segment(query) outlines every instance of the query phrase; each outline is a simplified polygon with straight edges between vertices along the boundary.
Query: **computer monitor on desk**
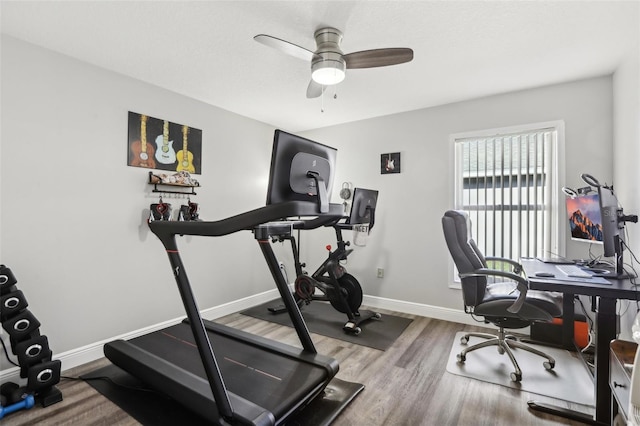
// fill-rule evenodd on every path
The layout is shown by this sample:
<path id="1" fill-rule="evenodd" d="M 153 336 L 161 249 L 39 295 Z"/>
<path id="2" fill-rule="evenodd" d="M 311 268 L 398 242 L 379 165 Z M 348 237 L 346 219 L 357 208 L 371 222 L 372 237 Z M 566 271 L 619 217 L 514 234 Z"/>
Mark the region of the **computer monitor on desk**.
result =
<path id="1" fill-rule="evenodd" d="M 624 267 L 623 254 L 625 244 L 623 237 L 624 224 L 628 221 L 637 222 L 637 216 L 632 215 L 628 216 L 624 215 L 622 208 L 618 206 L 618 201 L 613 191 L 613 187 L 598 186 L 598 192 L 600 199 L 601 214 L 603 222 L 603 231 L 604 257 L 614 257 L 615 267 L 611 278 L 618 279 L 624 279 L 636 276 L 627 272 Z"/>
<path id="2" fill-rule="evenodd" d="M 591 194 L 581 194 L 574 197 L 566 197 L 566 208 L 568 217 L 570 234 L 573 241 L 590 243 L 603 244 L 603 225 L 600 204 L 600 197 L 596 192 Z"/>
<path id="3" fill-rule="evenodd" d="M 601 275 L 614 279 L 624 279 L 632 276 L 624 270 L 623 251 L 624 246 L 623 235 L 624 224 L 628 221 L 637 222 L 637 216 L 633 215 L 629 216 L 623 214 L 623 210 L 619 205 L 612 186 L 602 185 L 592 175 L 582 174 L 582 178 L 590 187 L 583 188 L 573 195 L 567 198 L 566 202 L 569 225 L 572 240 L 599 244 L 603 246 L 603 257 L 614 257 L 615 261 L 611 271 L 601 270 Z M 595 187 L 598 192 L 592 192 L 591 187 Z"/>
<path id="4" fill-rule="evenodd" d="M 584 243 L 596 244 L 602 247 L 605 246 L 605 233 L 603 223 L 601 204 L 600 196 L 598 192 L 580 192 L 566 198 L 566 209 L 571 240 Z M 611 270 L 599 269 L 593 271 L 605 276 L 610 274 Z M 612 235 L 613 230 L 609 228 L 606 235 Z M 608 241 L 605 252 L 610 249 Z"/>

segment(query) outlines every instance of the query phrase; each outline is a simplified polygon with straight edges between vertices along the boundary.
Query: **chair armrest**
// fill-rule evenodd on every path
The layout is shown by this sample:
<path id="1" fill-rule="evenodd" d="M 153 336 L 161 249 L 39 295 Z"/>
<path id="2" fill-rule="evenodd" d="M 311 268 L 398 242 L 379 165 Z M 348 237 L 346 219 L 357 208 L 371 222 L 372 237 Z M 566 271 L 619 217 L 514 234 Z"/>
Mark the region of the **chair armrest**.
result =
<path id="1" fill-rule="evenodd" d="M 482 268 L 470 273 L 459 274 L 460 278 L 479 276 L 497 276 L 510 279 L 516 282 L 519 295 L 516 301 L 506 310 L 512 313 L 516 313 L 520 311 L 524 303 L 528 289 L 528 280 L 521 276 L 510 272 L 486 268 Z"/>
<path id="2" fill-rule="evenodd" d="M 512 259 L 506 258 L 497 257 L 493 257 L 489 256 L 490 257 L 485 257 L 486 262 L 497 262 L 505 264 L 507 264 L 513 267 L 513 272 L 517 274 L 519 274 L 523 269 L 522 265 L 518 262 Z"/>

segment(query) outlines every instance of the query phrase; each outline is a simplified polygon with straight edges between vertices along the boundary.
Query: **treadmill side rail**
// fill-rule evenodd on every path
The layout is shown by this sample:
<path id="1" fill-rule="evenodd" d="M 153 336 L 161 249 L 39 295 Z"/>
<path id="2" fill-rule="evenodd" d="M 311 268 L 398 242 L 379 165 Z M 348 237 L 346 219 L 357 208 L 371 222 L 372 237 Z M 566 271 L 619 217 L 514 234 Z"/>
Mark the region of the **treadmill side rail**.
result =
<path id="1" fill-rule="evenodd" d="M 272 351 L 276 351 L 284 356 L 297 359 L 300 361 L 319 366 L 325 369 L 329 377 L 335 376 L 339 370 L 339 364 L 337 360 L 328 356 L 317 353 L 311 353 L 300 348 L 272 340 L 221 324 L 207 320 L 203 320 L 206 329 L 217 334 L 228 336 L 236 340 L 243 341 L 249 344 L 262 347 Z M 182 322 L 188 322 L 187 318 Z"/>

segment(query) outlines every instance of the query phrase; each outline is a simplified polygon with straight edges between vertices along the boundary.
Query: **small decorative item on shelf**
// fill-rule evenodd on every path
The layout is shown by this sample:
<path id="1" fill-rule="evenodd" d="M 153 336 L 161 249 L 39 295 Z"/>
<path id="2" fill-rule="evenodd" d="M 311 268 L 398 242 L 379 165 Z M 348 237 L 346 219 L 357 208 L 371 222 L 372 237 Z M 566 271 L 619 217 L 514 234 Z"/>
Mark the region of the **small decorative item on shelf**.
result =
<path id="1" fill-rule="evenodd" d="M 200 186 L 198 181 L 190 175 L 190 173 L 186 171 L 182 171 L 171 174 L 153 174 L 153 172 L 149 172 L 149 184 L 154 185 L 152 192 L 196 195 L 194 188 Z M 179 187 L 190 188 L 190 192 L 179 191 L 175 191 L 164 189 L 159 189 L 157 185 L 164 185 L 174 187 Z"/>
<path id="2" fill-rule="evenodd" d="M 154 175 L 151 171 L 149 175 L 150 177 L 150 183 L 157 184 L 177 185 L 186 186 L 199 186 L 198 181 L 190 175 L 189 171 L 180 171 L 173 174 L 164 174 Z"/>

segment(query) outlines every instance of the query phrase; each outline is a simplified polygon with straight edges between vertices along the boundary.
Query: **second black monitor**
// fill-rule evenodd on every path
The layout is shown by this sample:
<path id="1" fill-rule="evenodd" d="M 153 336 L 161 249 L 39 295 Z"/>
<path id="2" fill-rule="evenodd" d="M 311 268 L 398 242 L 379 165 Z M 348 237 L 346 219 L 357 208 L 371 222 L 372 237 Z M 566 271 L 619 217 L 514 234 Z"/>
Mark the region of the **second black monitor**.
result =
<path id="1" fill-rule="evenodd" d="M 361 188 L 355 188 L 354 191 L 350 215 L 347 223 L 352 225 L 361 224 L 369 224 L 369 230 L 373 227 L 375 220 L 375 212 L 378 196 L 378 190 L 373 190 Z"/>

